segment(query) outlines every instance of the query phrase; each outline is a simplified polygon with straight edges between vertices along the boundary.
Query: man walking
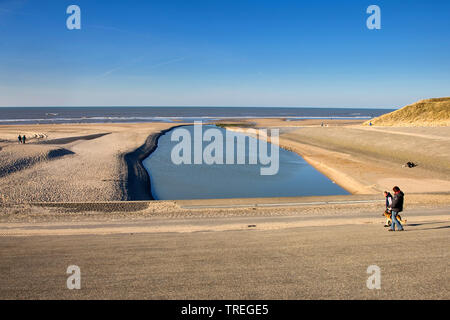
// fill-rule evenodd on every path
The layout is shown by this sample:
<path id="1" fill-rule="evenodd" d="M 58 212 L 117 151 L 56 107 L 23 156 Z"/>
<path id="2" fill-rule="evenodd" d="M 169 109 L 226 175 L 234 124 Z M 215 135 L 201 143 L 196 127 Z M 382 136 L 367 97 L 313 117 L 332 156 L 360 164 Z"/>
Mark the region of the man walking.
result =
<path id="1" fill-rule="evenodd" d="M 399 213 L 403 211 L 404 198 L 404 194 L 397 185 L 393 188 L 394 194 L 394 196 L 392 202 L 391 208 L 392 216 L 391 215 L 392 222 L 391 227 L 388 231 L 395 231 L 395 227 L 397 224 L 398 231 L 402 231 L 404 230 L 400 222 L 398 221 L 397 216 Z"/>
<path id="2" fill-rule="evenodd" d="M 22 142 L 22 138 L 20 134 L 18 137 L 19 144 L 23 143 Z"/>

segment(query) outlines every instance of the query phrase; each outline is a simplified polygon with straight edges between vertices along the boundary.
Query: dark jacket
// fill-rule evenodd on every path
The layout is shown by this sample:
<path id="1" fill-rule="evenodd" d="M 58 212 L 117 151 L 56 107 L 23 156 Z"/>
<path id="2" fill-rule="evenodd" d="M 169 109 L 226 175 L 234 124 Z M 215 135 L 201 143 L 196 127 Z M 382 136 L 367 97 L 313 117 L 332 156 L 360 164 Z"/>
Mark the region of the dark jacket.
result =
<path id="1" fill-rule="evenodd" d="M 403 210 L 404 198 L 404 194 L 401 190 L 400 192 L 394 195 L 392 205 L 391 204 L 392 211 L 398 212 L 402 212 Z"/>

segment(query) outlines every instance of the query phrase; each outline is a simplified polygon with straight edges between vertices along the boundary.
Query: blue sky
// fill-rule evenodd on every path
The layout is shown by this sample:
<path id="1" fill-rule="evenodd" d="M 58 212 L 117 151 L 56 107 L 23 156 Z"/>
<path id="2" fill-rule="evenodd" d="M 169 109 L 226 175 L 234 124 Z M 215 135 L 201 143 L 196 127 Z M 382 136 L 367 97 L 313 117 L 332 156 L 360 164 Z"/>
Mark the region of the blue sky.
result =
<path id="1" fill-rule="evenodd" d="M 97 106 L 120 105 L 260 106 L 365 107 L 399 107 L 423 98 L 450 96 L 450 0 L 423 1 L 392 0 L 314 1 L 217 0 L 150 1 L 78 0 L 64 1 L 0 0 L 0 106 Z M 82 30 L 67 30 L 66 25 L 66 7 L 76 3 L 81 9 Z M 366 7 L 376 3 L 381 9 L 382 30 L 369 30 L 366 26 Z"/>

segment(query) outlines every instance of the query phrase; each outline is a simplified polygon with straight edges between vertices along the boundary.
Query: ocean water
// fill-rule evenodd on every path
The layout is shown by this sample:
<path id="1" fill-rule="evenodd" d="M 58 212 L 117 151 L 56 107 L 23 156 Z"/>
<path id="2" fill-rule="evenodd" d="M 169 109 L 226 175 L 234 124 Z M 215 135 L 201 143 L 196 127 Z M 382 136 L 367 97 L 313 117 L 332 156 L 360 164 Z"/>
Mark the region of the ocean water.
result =
<path id="1" fill-rule="evenodd" d="M 349 193 L 334 183 L 307 163 L 303 158 L 292 152 L 279 148 L 279 172 L 275 175 L 260 175 L 261 164 L 249 165 L 249 156 L 248 139 L 245 143 L 246 157 L 245 164 L 239 165 L 235 164 L 231 165 L 184 164 L 178 165 L 174 164 L 171 159 L 171 153 L 174 146 L 180 142 L 171 140 L 172 130 L 163 135 L 159 139 L 157 149 L 142 162 L 149 175 L 151 183 L 151 191 L 154 198 L 160 200 L 234 198 L 275 197 L 333 195 L 344 195 Z M 194 145 L 193 126 L 185 126 L 191 133 L 191 144 Z M 219 128 L 219 129 L 225 137 L 225 129 Z M 204 130 L 213 126 L 203 126 Z M 210 143 L 204 142 L 203 148 Z M 247 138 L 254 141 L 254 138 Z"/>
<path id="2" fill-rule="evenodd" d="M 0 124 L 40 124 L 63 123 L 120 123 L 153 122 L 169 121 L 170 122 L 202 120 L 206 122 L 219 119 L 284 117 L 289 120 L 308 119 L 314 118 L 321 119 L 369 119 L 393 111 L 393 109 L 379 109 L 313 108 L 237 107 L 0 107 Z"/>

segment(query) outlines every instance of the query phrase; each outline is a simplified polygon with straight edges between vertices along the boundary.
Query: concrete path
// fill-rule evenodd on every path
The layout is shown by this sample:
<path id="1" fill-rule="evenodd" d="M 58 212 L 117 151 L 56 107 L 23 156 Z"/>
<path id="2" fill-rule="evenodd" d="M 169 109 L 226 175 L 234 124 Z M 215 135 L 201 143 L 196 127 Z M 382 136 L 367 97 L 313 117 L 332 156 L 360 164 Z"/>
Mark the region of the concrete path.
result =
<path id="1" fill-rule="evenodd" d="M 323 217 L 314 220 L 317 226 L 304 225 L 270 229 L 260 227 L 265 223 L 301 223 L 301 217 L 272 217 L 251 218 L 203 219 L 195 222 L 183 220 L 146 222 L 175 229 L 185 223 L 203 225 L 203 232 L 114 233 L 99 235 L 95 227 L 87 234 L 56 236 L 0 236 L 0 299 L 257 299 L 450 299 L 448 262 L 450 257 L 449 250 L 450 224 L 447 210 L 432 212 L 434 218 L 418 220 L 419 212 L 408 214 L 411 221 L 404 232 L 388 232 L 381 223 L 357 224 L 348 223 L 355 217 L 343 217 L 342 224 L 329 224 L 333 217 Z M 68 265 L 78 265 L 81 270 L 81 290 L 67 290 L 66 285 Z M 372 264 L 381 268 L 381 290 L 370 290 L 366 287 L 367 269 Z M 241 226 L 244 228 L 221 231 L 207 231 L 225 222 Z M 121 221 L 115 227 L 124 228 L 133 223 Z M 251 223 L 257 228 L 247 226 Z"/>

